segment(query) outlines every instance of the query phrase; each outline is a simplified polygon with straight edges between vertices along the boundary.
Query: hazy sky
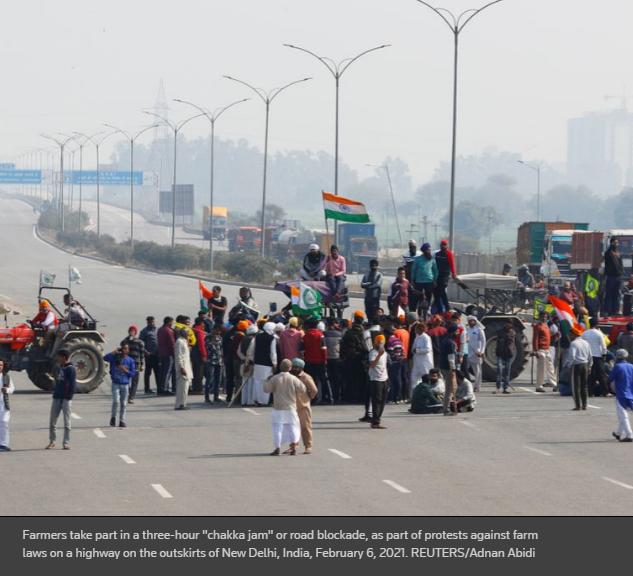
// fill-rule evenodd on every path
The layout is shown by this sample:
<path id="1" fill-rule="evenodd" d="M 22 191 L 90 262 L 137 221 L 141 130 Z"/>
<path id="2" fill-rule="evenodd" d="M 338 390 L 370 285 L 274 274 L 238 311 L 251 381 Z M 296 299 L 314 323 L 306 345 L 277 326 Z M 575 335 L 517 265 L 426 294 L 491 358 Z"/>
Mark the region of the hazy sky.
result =
<path id="1" fill-rule="evenodd" d="M 2 70 L 0 96 L 0 159 L 10 159 L 32 147 L 45 145 L 38 135 L 44 131 L 97 131 L 105 121 L 132 128 L 148 123 L 139 110 L 153 107 L 160 79 L 165 81 L 168 99 L 185 98 L 213 108 L 250 94 L 245 89 L 221 77 L 227 73 L 263 87 L 274 87 L 304 76 L 315 76 L 312 81 L 290 89 L 274 103 L 271 116 L 271 150 L 296 149 L 333 150 L 334 82 L 319 62 L 281 45 L 287 41 L 339 60 L 378 44 L 391 43 L 393 47 L 368 56 L 349 69 L 342 81 L 341 120 L 341 151 L 343 159 L 364 174 L 366 162 L 377 162 L 389 155 L 404 158 L 418 181 L 429 178 L 439 161 L 450 158 L 452 35 L 440 18 L 414 0 L 108 0 L 5 0 L 0 20 L 0 60 Z M 476 153 L 489 146 L 523 153 L 526 159 L 540 158 L 554 162 L 565 159 L 567 119 L 590 110 L 619 106 L 619 100 L 605 101 L 605 95 L 621 95 L 627 82 L 633 91 L 633 71 L 631 67 L 633 3 L 623 0 L 505 0 L 475 18 L 462 35 L 459 153 Z M 254 100 L 228 113 L 216 127 L 220 137 L 245 138 L 260 147 L 263 142 L 263 104 Z M 456 10 L 481 6 L 477 0 L 441 0 L 441 6 Z M 208 134 L 208 124 L 196 120 L 185 129 L 188 136 Z M 185 106 L 172 103 L 169 114 L 178 120 L 190 113 Z"/>

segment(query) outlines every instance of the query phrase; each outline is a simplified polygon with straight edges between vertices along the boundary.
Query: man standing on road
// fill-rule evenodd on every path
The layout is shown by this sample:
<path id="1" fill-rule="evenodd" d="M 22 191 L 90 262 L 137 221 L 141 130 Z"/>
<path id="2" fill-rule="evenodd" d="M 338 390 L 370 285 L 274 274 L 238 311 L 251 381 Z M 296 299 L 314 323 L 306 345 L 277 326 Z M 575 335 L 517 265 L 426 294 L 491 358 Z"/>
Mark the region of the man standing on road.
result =
<path id="1" fill-rule="evenodd" d="M 434 288 L 438 278 L 438 268 L 436 260 L 431 251 L 431 245 L 428 243 L 424 243 L 421 248 L 422 254 L 415 259 L 413 265 L 411 274 L 415 292 L 416 292 L 417 308 L 412 310 L 416 312 L 421 308 L 426 312 L 430 307 Z"/>
<path id="2" fill-rule="evenodd" d="M 413 342 L 411 353 L 412 357 L 412 363 L 409 381 L 410 389 L 408 392 L 409 399 L 413 391 L 422 378 L 428 374 L 434 367 L 433 344 L 431 338 L 426 331 L 426 324 L 421 321 L 414 324 L 415 334 L 415 338 Z"/>
<path id="3" fill-rule="evenodd" d="M 389 385 L 387 363 L 388 356 L 385 350 L 385 335 L 379 334 L 374 339 L 374 345 L 368 356 L 369 366 L 368 374 L 369 378 L 372 411 L 371 424 L 371 429 L 385 429 L 386 427 L 380 423 L 387 399 L 389 389 Z"/>
<path id="4" fill-rule="evenodd" d="M 159 382 L 160 376 L 158 350 L 157 329 L 155 323 L 155 318 L 149 315 L 146 319 L 146 326 L 141 331 L 139 337 L 144 342 L 145 352 L 144 390 L 145 394 L 149 394 L 153 393 L 151 386 L 151 376 L 153 371 L 157 389 L 159 389 Z"/>
<path id="5" fill-rule="evenodd" d="M 221 287 L 217 285 L 213 287 L 213 295 L 208 301 L 208 305 L 213 321 L 216 326 L 222 326 L 224 323 L 224 319 L 228 305 L 227 298 L 221 295 Z"/>
<path id="6" fill-rule="evenodd" d="M 61 349 L 57 352 L 56 359 L 59 366 L 59 370 L 54 389 L 50 414 L 49 435 L 49 443 L 45 449 L 51 449 L 55 448 L 56 442 L 56 427 L 59 416 L 63 411 L 64 429 L 63 447 L 65 451 L 70 449 L 71 413 L 72 401 L 76 388 L 76 371 L 74 365 L 69 361 L 70 353 L 65 349 Z"/>
<path id="7" fill-rule="evenodd" d="M 451 402 L 455 401 L 454 395 L 456 390 L 456 377 L 455 373 L 457 368 L 457 344 L 455 340 L 455 336 L 457 331 L 457 326 L 452 323 L 448 325 L 446 334 L 442 338 L 440 344 L 439 366 L 445 385 L 445 391 L 443 399 L 443 413 L 445 416 L 451 414 L 450 408 Z"/>
<path id="8" fill-rule="evenodd" d="M 10 415 L 10 408 L 9 395 L 14 393 L 15 388 L 12 379 L 4 362 L 0 359 L 0 451 L 10 451 L 10 433 L 9 429 Z"/>
<path id="9" fill-rule="evenodd" d="M 476 316 L 469 316 L 467 320 L 468 324 L 467 332 L 468 350 L 468 359 L 467 366 L 469 371 L 472 372 L 474 381 L 474 392 L 480 392 L 482 381 L 482 366 L 487 342 L 484 329 Z"/>
<path id="10" fill-rule="evenodd" d="M 332 399 L 334 404 L 341 403 L 342 385 L 342 364 L 340 352 L 340 347 L 343 334 L 340 328 L 339 322 L 333 318 L 326 319 L 326 330 L 324 334 L 325 342 L 327 350 L 327 373 L 332 391 Z"/>
<path id="11" fill-rule="evenodd" d="M 588 376 L 592 363 L 592 353 L 591 348 L 588 342 L 582 338 L 582 332 L 579 328 L 575 327 L 570 330 L 569 338 L 571 342 L 568 353 L 565 358 L 564 365 L 572 369 L 572 389 L 575 406 L 574 411 L 587 410 L 588 382 Z"/>
<path id="12" fill-rule="evenodd" d="M 380 307 L 380 301 L 382 290 L 382 274 L 378 271 L 379 263 L 377 259 L 372 259 L 369 264 L 370 268 L 369 272 L 363 275 L 360 286 L 364 290 L 365 294 L 364 302 L 366 315 L 370 323 L 377 322 L 377 312 Z"/>
<path id="13" fill-rule="evenodd" d="M 299 328 L 299 319 L 293 316 L 289 319 L 287 328 L 279 335 L 279 344 L 280 360 L 287 359 L 293 360 L 293 358 L 300 357 L 303 346 L 303 336 L 302 332 Z"/>
<path id="14" fill-rule="evenodd" d="M 442 240 L 440 244 L 440 249 L 435 253 L 434 257 L 437 265 L 438 273 L 435 285 L 433 309 L 434 307 L 434 313 L 441 313 L 448 312 L 450 308 L 447 293 L 447 288 L 451 277 L 455 280 L 457 277 L 454 253 L 449 248 L 447 240 Z"/>
<path id="15" fill-rule="evenodd" d="M 145 350 L 145 346 L 142 340 L 137 337 L 138 331 L 137 326 L 133 325 L 129 327 L 128 335 L 121 343 L 121 347 L 127 346 L 129 351 L 129 355 L 134 361 L 136 369 L 134 376 L 131 381 L 129 391 L 128 403 L 133 404 L 135 400 L 140 374 L 144 370 Z"/>
<path id="16" fill-rule="evenodd" d="M 313 379 L 308 373 L 304 371 L 305 364 L 303 360 L 299 358 L 292 359 L 292 366 L 291 373 L 301 381 L 305 387 L 305 392 L 301 391 L 297 392 L 297 411 L 300 423 L 302 440 L 304 445 L 304 454 L 311 454 L 313 445 L 312 420 L 311 402 L 317 395 L 317 387 Z"/>
<path id="17" fill-rule="evenodd" d="M 173 318 L 168 316 L 164 318 L 162 327 L 157 332 L 157 347 L 160 365 L 160 377 L 158 381 L 158 386 L 157 395 L 171 395 L 169 387 L 169 381 L 173 389 L 175 384 L 174 377 L 174 363 L 175 337 L 173 327 Z"/>
<path id="18" fill-rule="evenodd" d="M 603 314 L 607 316 L 618 316 L 620 308 L 620 296 L 624 272 L 623 260 L 619 251 L 619 242 L 617 238 L 612 237 L 608 248 L 604 255 L 604 273 L 606 278 L 605 297 L 603 307 Z"/>
<path id="19" fill-rule="evenodd" d="M 188 332 L 184 329 L 178 329 L 177 334 L 174 351 L 174 361 L 176 373 L 176 387 L 175 410 L 188 410 L 187 403 L 189 388 L 191 384 L 193 376 L 188 340 Z"/>
<path id="20" fill-rule="evenodd" d="M 136 365 L 133 359 L 129 355 L 129 347 L 125 344 L 116 350 L 104 356 L 104 361 L 109 363 L 109 368 L 112 385 L 112 402 L 110 426 L 116 426 L 116 417 L 118 411 L 119 413 L 119 427 L 123 428 L 127 427 L 126 420 L 126 411 L 130 385 L 137 373 Z"/>
<path id="21" fill-rule="evenodd" d="M 597 394 L 607 396 L 610 392 L 607 375 L 605 369 L 605 358 L 608 351 L 607 348 L 604 334 L 598 327 L 599 323 L 598 318 L 592 317 L 589 322 L 591 328 L 583 333 L 582 338 L 588 342 L 591 348 L 592 360 L 591 370 L 588 381 L 588 393 L 591 398 Z"/>
<path id="22" fill-rule="evenodd" d="M 556 389 L 557 385 L 556 375 L 550 351 L 551 347 L 551 335 L 548 323 L 549 318 L 545 311 L 539 312 L 538 322 L 533 325 L 533 345 L 532 343 L 533 354 L 536 358 L 537 366 L 537 379 L 536 392 L 541 393 L 545 393 L 545 380 Z"/>
<path id="23" fill-rule="evenodd" d="M 207 335 L 205 328 L 204 319 L 198 317 L 194 322 L 193 330 L 196 338 L 196 344 L 190 350 L 193 373 L 192 386 L 192 393 L 199 394 L 203 391 L 203 379 L 209 380 L 208 352 L 206 343 Z M 204 388 L 206 395 L 206 385 Z"/>
<path id="24" fill-rule="evenodd" d="M 313 379 L 317 385 L 318 391 L 316 401 L 329 404 L 333 404 L 333 399 L 326 369 L 327 363 L 327 349 L 323 332 L 318 328 L 318 324 L 316 319 L 311 318 L 306 320 L 306 331 L 303 338 L 304 350 L 305 370 Z"/>
<path id="25" fill-rule="evenodd" d="M 609 380 L 613 387 L 616 398 L 616 411 L 618 419 L 618 429 L 611 434 L 620 442 L 633 442 L 633 432 L 629 421 L 628 410 L 633 410 L 633 365 L 627 362 L 629 355 L 627 351 L 623 349 L 618 349 L 616 353 L 616 363 L 609 376 Z"/>
<path id="26" fill-rule="evenodd" d="M 367 396 L 367 357 L 368 351 L 365 342 L 363 323 L 365 314 L 361 311 L 355 311 L 352 326 L 346 331 L 341 340 L 340 347 L 340 355 L 343 361 L 343 386 L 342 395 L 344 401 L 352 403 L 364 402 Z M 371 422 L 368 411 L 368 405 L 367 409 L 360 421 Z"/>
<path id="27" fill-rule="evenodd" d="M 503 394 L 510 394 L 509 386 L 510 387 L 512 364 L 517 352 L 516 343 L 516 333 L 511 322 L 507 322 L 502 329 L 497 332 L 496 354 L 497 360 L 497 372 L 496 391 L 492 392 L 497 395 L 503 388 Z"/>
<path id="28" fill-rule="evenodd" d="M 273 394 L 272 426 L 274 450 L 270 456 L 280 456 L 282 444 L 289 443 L 290 447 L 287 453 L 294 456 L 301 436 L 300 423 L 297 411 L 297 402 L 299 393 L 306 393 L 306 389 L 303 383 L 296 377 L 290 373 L 292 365 L 291 360 L 285 359 L 280 364 L 280 371 L 276 376 L 271 376 L 264 382 L 263 389 L 266 394 Z"/>

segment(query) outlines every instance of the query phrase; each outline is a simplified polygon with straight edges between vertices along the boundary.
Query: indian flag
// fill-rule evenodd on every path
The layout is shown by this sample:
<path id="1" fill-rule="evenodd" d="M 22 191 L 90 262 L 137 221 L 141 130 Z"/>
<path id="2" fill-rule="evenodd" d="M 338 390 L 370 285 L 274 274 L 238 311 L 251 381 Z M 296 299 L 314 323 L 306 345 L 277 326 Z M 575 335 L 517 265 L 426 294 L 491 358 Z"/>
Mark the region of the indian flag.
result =
<path id="1" fill-rule="evenodd" d="M 583 330 L 582 326 L 579 324 L 571 307 L 568 303 L 561 299 L 550 295 L 548 298 L 549 303 L 553 306 L 554 310 L 560 321 L 562 330 L 564 334 L 568 334 L 572 328 L 576 328 L 582 332 Z"/>
<path id="2" fill-rule="evenodd" d="M 291 301 L 293 313 L 298 316 L 320 316 L 322 309 L 322 298 L 320 292 L 303 283 L 300 283 L 296 286 L 291 286 Z"/>
<path id="3" fill-rule="evenodd" d="M 348 222 L 359 223 L 368 223 L 370 220 L 365 206 L 363 203 L 329 193 L 323 191 L 323 200 L 326 219 L 330 219 Z"/>

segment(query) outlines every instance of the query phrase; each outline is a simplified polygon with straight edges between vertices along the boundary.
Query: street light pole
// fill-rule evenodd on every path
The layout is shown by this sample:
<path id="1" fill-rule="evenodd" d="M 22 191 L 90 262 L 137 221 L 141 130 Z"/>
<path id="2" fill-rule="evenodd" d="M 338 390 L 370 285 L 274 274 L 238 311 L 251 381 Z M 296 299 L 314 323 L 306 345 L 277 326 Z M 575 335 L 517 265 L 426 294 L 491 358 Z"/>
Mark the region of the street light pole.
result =
<path id="1" fill-rule="evenodd" d="M 107 138 L 112 135 L 112 133 L 105 135 L 99 142 L 95 141 L 96 137 L 105 133 L 101 131 L 90 135 L 79 132 L 74 132 L 75 135 L 84 138 L 83 142 L 80 143 L 80 166 L 79 189 L 79 222 L 78 226 L 81 231 L 82 205 L 83 198 L 82 193 L 83 169 L 83 148 L 88 141 L 92 142 L 96 147 L 97 179 L 97 236 L 100 236 L 100 197 L 99 176 L 100 172 L 99 165 L 99 148 L 101 143 Z"/>
<path id="2" fill-rule="evenodd" d="M 392 182 L 389 166 L 386 162 L 383 165 L 367 164 L 367 166 L 382 169 L 384 169 L 387 180 L 393 207 L 395 220 L 399 238 L 400 244 L 403 247 L 403 238 L 401 229 L 399 219 Z"/>
<path id="3" fill-rule="evenodd" d="M 213 218 L 214 196 L 214 154 L 215 132 L 215 122 L 226 110 L 240 103 L 246 102 L 251 99 L 245 98 L 231 103 L 223 107 L 217 109 L 211 113 L 206 109 L 186 100 L 178 99 L 174 99 L 174 101 L 192 106 L 202 114 L 209 120 L 211 129 L 210 138 L 210 181 L 209 200 L 210 204 L 209 228 L 209 260 L 210 272 L 213 273 L 214 269 L 213 232 Z"/>
<path id="4" fill-rule="evenodd" d="M 152 111 L 143 111 L 143 113 L 156 117 L 164 124 L 174 131 L 174 163 L 173 180 L 172 203 L 172 222 L 171 245 L 172 250 L 175 246 L 176 213 L 176 195 L 177 173 L 177 138 L 180 131 L 187 123 L 194 119 L 204 115 L 205 114 L 197 114 L 186 119 L 177 124 L 173 123 L 168 119 Z"/>
<path id="5" fill-rule="evenodd" d="M 263 258 L 265 255 L 265 220 L 267 177 L 268 153 L 269 127 L 270 106 L 276 97 L 291 86 L 311 80 L 311 77 L 303 78 L 289 83 L 279 88 L 275 88 L 269 91 L 258 88 L 244 81 L 225 74 L 224 78 L 234 81 L 247 87 L 251 90 L 261 99 L 265 106 L 265 126 L 264 149 L 264 160 L 263 175 L 262 198 L 261 226 L 260 241 L 260 253 Z"/>
<path id="6" fill-rule="evenodd" d="M 73 136 L 67 137 L 63 140 L 61 140 L 52 136 L 41 134 L 42 137 L 56 143 L 60 148 L 60 187 L 59 210 L 60 228 L 63 233 L 65 229 L 64 204 L 64 153 L 65 147 L 69 141 L 73 139 Z"/>
<path id="7" fill-rule="evenodd" d="M 291 44 L 284 44 L 284 46 L 306 53 L 320 61 L 328 70 L 332 75 L 335 81 L 335 127 L 334 174 L 334 194 L 338 196 L 339 186 L 339 129 L 340 107 L 340 79 L 345 72 L 351 65 L 362 57 L 372 52 L 392 46 L 389 44 L 380 45 L 364 51 L 353 57 L 342 60 L 337 63 L 331 58 L 321 56 L 307 49 Z M 337 243 L 337 238 L 338 222 L 335 220 L 335 243 Z"/>
<path id="8" fill-rule="evenodd" d="M 158 124 L 151 125 L 143 128 L 133 135 L 118 127 L 110 124 L 104 123 L 104 126 L 114 130 L 114 133 L 120 133 L 128 139 L 130 143 L 130 245 L 133 254 L 134 246 L 134 149 L 135 141 L 144 133 L 159 126 Z"/>
<path id="9" fill-rule="evenodd" d="M 449 219 L 449 244 L 454 249 L 455 202 L 456 156 L 457 124 L 458 118 L 457 112 L 458 102 L 458 70 L 459 36 L 467 24 L 476 16 L 487 8 L 502 1 L 503 0 L 495 0 L 478 9 L 468 9 L 457 16 L 447 9 L 441 8 L 437 8 L 423 0 L 416 0 L 433 11 L 447 24 L 454 36 L 454 59 L 453 82 L 452 149 L 451 158 L 451 179 L 450 196 Z"/>
<path id="10" fill-rule="evenodd" d="M 530 169 L 534 170 L 537 174 L 537 192 L 536 215 L 536 221 L 540 223 L 540 214 L 541 192 L 541 172 L 542 164 L 540 163 L 535 165 L 519 160 L 518 163 Z"/>

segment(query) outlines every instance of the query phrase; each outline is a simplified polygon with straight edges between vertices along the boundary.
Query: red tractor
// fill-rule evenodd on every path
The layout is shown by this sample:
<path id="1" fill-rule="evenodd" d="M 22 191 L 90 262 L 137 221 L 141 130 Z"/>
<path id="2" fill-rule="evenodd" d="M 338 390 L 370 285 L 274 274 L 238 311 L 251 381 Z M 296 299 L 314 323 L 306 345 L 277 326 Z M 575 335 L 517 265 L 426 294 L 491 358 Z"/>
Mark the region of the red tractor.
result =
<path id="1" fill-rule="evenodd" d="M 74 364 L 77 374 L 77 393 L 88 393 L 98 388 L 104 379 L 106 374 L 102 346 L 105 340 L 102 334 L 97 331 L 97 322 L 82 306 L 76 303 L 82 310 L 82 322 L 63 322 L 53 331 L 46 331 L 33 325 L 29 322 L 10 328 L 0 328 L 0 359 L 7 363 L 11 371 L 27 371 L 30 380 L 39 388 L 46 391 L 53 390 L 58 371 L 55 361 L 57 350 L 64 348 L 70 352 L 70 361 Z M 68 300 L 73 300 L 68 289 L 56 287 L 41 287 L 39 293 L 39 300 L 43 300 L 42 291 L 60 291 L 66 294 Z M 50 299 L 46 298 L 60 319 L 63 315 Z"/>

